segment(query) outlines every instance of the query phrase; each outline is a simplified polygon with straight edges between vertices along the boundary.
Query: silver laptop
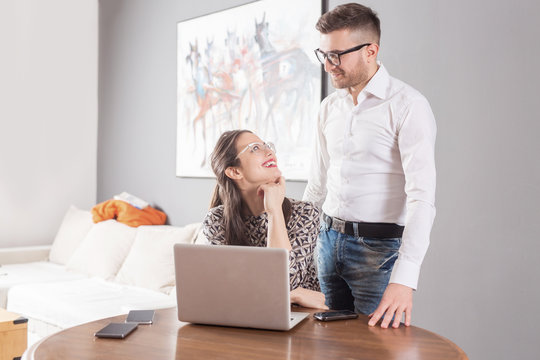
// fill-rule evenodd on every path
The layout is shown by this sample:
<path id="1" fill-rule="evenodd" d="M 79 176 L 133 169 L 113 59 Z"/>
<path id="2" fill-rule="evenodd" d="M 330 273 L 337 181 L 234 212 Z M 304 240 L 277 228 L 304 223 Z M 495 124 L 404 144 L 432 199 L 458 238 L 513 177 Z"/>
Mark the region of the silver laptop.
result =
<path id="1" fill-rule="evenodd" d="M 243 327 L 277 330 L 289 330 L 309 315 L 310 313 L 290 312 L 289 276 L 289 260 L 287 250 L 283 249 L 237 246 L 175 244 L 174 249 L 178 317 L 180 321 L 203 324 Z"/>

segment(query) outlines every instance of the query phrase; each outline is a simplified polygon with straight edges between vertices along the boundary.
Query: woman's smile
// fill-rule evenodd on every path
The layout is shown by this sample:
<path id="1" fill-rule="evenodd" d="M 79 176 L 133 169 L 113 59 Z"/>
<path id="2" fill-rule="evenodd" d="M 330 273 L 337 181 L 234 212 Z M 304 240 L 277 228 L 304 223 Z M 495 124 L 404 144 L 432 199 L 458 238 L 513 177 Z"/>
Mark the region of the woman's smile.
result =
<path id="1" fill-rule="evenodd" d="M 277 167 L 277 161 L 273 158 L 271 158 L 263 163 L 262 166 L 265 167 L 269 168 L 273 167 Z"/>

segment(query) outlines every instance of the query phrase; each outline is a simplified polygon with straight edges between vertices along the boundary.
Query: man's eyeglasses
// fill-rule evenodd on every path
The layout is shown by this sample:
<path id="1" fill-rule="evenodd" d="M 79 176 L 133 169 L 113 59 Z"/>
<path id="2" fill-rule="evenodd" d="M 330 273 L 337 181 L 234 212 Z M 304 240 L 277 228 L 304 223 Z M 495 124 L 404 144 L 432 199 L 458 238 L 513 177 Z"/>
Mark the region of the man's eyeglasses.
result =
<path id="1" fill-rule="evenodd" d="M 340 66 L 341 62 L 340 56 L 349 53 L 359 50 L 366 46 L 371 45 L 371 43 L 364 43 L 366 44 L 359 45 L 349 49 L 337 52 L 325 52 L 319 49 L 314 50 L 315 54 L 317 58 L 321 63 L 321 64 L 325 65 L 326 59 L 334 66 Z"/>
<path id="2" fill-rule="evenodd" d="M 249 149 L 251 153 L 258 155 L 264 155 L 266 150 L 270 150 L 275 153 L 276 153 L 275 145 L 271 142 L 262 143 L 258 142 L 248 144 L 242 151 L 240 151 L 236 157 L 237 158 L 243 153 Z"/>

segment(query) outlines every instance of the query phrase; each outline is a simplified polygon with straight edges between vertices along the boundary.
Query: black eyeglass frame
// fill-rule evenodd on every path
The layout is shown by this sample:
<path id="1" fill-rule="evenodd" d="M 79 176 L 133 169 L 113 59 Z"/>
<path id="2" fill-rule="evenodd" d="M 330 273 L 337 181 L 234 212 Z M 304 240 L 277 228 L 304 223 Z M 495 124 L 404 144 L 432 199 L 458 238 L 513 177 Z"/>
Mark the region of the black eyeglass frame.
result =
<path id="1" fill-rule="evenodd" d="M 364 44 L 356 46 L 355 47 L 338 52 L 330 52 L 326 53 L 318 48 L 318 49 L 313 50 L 317 58 L 322 65 L 325 65 L 326 60 L 329 59 L 328 60 L 332 65 L 336 66 L 340 66 L 341 64 L 341 55 L 344 55 L 353 52 L 357 51 L 363 48 L 363 47 L 371 45 L 373 43 L 364 43 Z M 337 64 L 332 61 L 329 57 L 329 55 L 336 55 L 337 57 Z M 322 61 L 319 56 L 320 53 L 323 58 Z"/>

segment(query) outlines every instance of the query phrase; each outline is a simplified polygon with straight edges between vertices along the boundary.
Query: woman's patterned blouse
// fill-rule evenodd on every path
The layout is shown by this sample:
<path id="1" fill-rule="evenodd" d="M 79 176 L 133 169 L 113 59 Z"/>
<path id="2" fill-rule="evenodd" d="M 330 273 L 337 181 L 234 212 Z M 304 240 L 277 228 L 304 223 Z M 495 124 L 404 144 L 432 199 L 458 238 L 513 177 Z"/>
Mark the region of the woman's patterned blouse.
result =
<path id="1" fill-rule="evenodd" d="M 291 290 L 300 287 L 316 291 L 320 291 L 315 264 L 314 253 L 319 231 L 320 215 L 319 210 L 311 203 L 290 199 L 292 207 L 291 215 L 287 225 L 287 230 L 292 249 L 290 253 L 290 282 Z M 210 243 L 216 245 L 226 245 L 223 212 L 223 205 L 210 209 L 203 223 L 203 234 Z M 257 216 L 246 216 L 244 220 L 252 246 L 266 247 L 268 221 L 267 213 Z"/>

